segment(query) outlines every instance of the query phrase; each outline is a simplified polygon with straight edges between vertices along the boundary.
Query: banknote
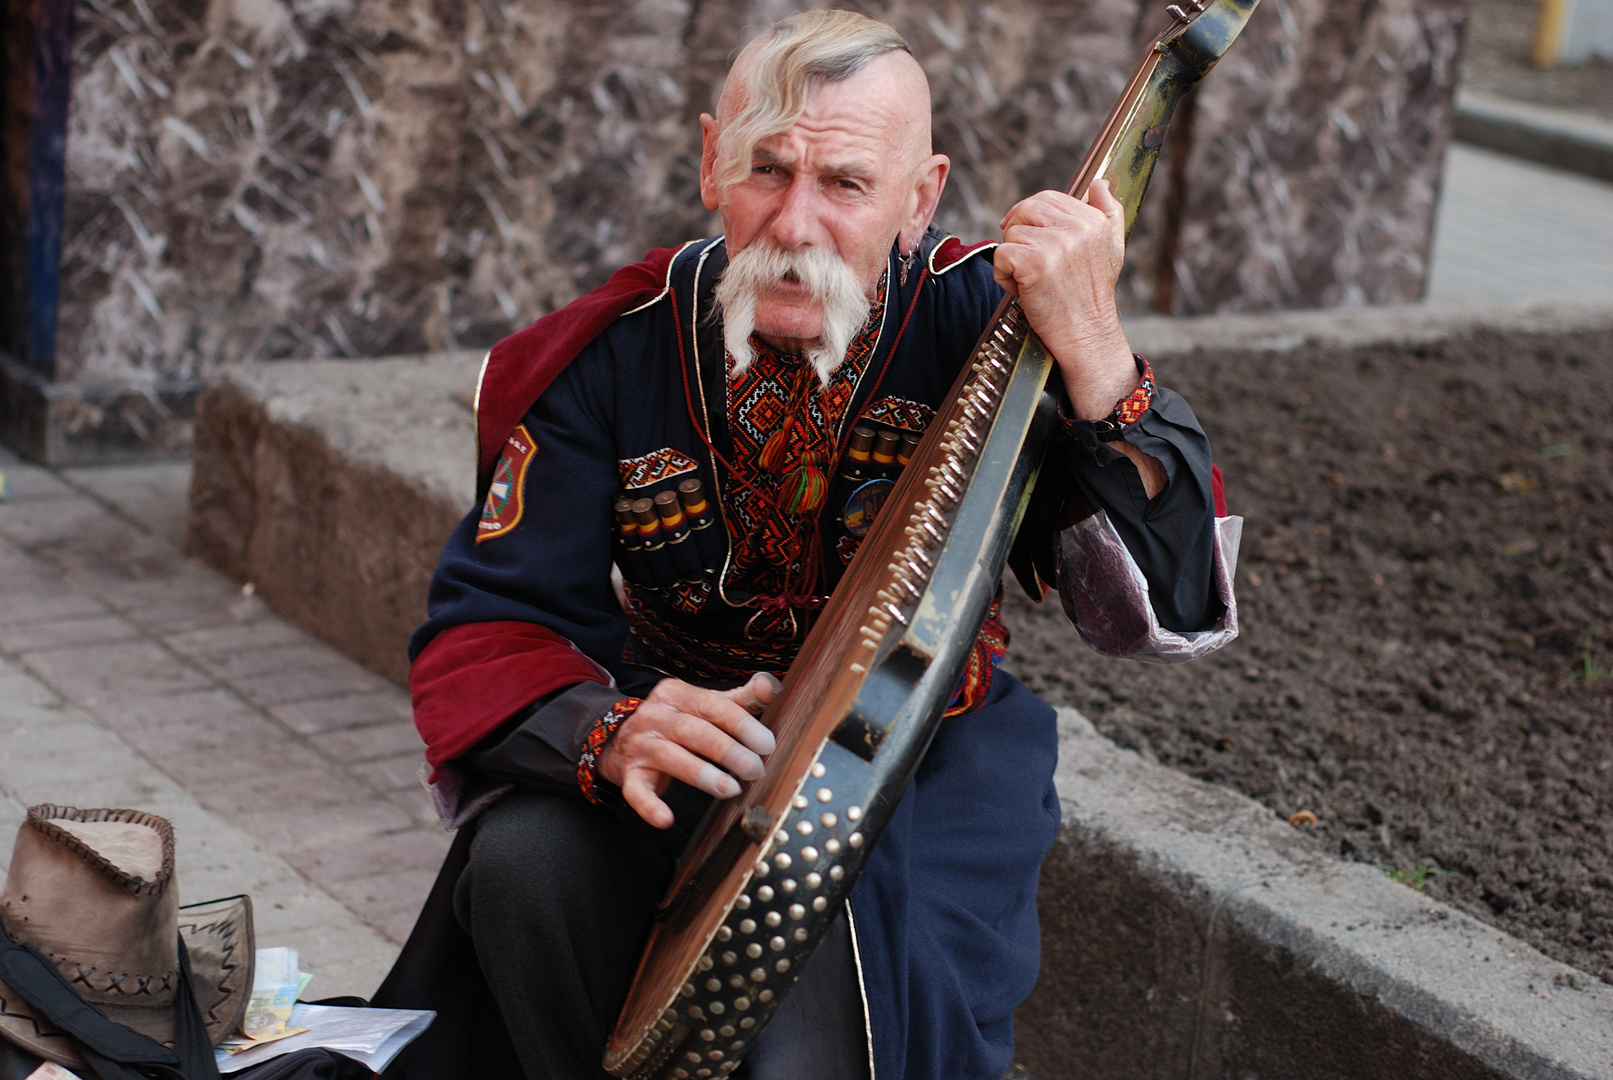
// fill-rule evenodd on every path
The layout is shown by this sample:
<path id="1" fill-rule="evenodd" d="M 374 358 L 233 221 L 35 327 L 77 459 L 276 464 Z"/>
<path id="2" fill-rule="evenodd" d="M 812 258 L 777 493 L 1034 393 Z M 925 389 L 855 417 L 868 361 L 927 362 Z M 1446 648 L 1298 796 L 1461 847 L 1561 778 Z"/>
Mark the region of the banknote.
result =
<path id="1" fill-rule="evenodd" d="M 298 968 L 299 960 L 297 949 L 288 947 L 257 949 L 253 987 L 242 1024 L 242 1033 L 249 1039 L 259 1041 L 284 1036 L 302 982 Z"/>

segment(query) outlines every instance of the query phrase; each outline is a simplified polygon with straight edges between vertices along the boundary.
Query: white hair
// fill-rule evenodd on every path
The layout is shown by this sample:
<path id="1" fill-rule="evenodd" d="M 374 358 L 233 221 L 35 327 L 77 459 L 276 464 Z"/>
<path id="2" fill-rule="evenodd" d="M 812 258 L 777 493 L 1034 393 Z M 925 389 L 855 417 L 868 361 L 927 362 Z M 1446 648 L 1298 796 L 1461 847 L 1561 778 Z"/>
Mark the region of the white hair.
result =
<path id="1" fill-rule="evenodd" d="M 797 13 L 776 23 L 762 39 L 751 64 L 743 108 L 733 118 L 724 118 L 719 136 L 717 182 L 723 186 L 745 179 L 755 143 L 788 130 L 804 114 L 810 89 L 816 82 L 838 82 L 853 76 L 874 59 L 892 52 L 912 52 L 904 38 L 890 24 L 850 11 L 816 10 Z"/>

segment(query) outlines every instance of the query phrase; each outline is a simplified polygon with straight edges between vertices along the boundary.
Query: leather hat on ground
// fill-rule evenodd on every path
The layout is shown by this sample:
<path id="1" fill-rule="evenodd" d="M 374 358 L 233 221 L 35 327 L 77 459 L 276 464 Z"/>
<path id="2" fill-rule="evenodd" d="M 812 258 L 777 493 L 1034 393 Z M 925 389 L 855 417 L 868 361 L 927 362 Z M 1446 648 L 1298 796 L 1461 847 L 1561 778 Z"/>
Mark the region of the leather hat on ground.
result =
<path id="1" fill-rule="evenodd" d="M 255 947 L 250 899 L 245 895 L 179 908 L 172 823 L 155 815 L 128 809 L 81 809 L 44 804 L 29 808 L 27 821 L 19 830 L 0 902 L 0 922 L 13 941 L 32 946 L 51 960 L 72 990 L 112 1020 L 165 1046 L 173 1046 L 180 967 L 178 942 L 182 937 L 189 959 L 194 997 L 210 1040 L 215 1046 L 238 1027 L 252 988 Z M 0 980 L 0 1035 L 34 1053 L 72 1069 L 87 1064 L 73 1038 L 55 1026 Z"/>

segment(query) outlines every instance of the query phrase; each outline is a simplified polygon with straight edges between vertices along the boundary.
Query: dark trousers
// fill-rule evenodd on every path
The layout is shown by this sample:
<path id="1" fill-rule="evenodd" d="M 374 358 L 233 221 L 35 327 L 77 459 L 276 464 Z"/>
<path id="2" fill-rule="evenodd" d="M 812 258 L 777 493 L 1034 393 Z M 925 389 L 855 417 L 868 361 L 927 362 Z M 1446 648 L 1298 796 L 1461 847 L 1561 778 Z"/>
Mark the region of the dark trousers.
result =
<path id="1" fill-rule="evenodd" d="M 688 836 L 683 827 L 698 822 L 702 801 L 686 792 L 674 802 L 680 825 L 662 833 L 628 813 L 605 810 L 572 797 L 522 793 L 507 794 L 482 816 L 454 897 L 455 916 L 474 942 L 480 967 L 500 1011 L 528 1080 L 577 1080 L 608 1077 L 600 1066 L 601 1052 L 622 1005 L 648 934 L 652 914 L 670 881 L 675 860 Z M 861 997 L 846 920 L 840 919 L 735 1075 L 757 1080 L 862 1080 L 869 1074 Z"/>
<path id="2" fill-rule="evenodd" d="M 755 1080 L 868 1080 L 865 1052 L 874 1056 L 877 1080 L 998 1080 L 1013 1061 L 1013 1011 L 1035 985 L 1040 947 L 1035 904 L 1040 865 L 1056 834 L 1060 809 L 1051 781 L 1058 750 L 1054 711 L 1006 672 L 998 672 L 984 707 L 944 722 L 852 892 L 859 973 L 843 926 L 817 952 L 736 1075 Z M 437 1010 L 437 1021 L 387 1071 L 386 1080 L 605 1080 L 598 1060 L 637 964 L 650 919 L 686 837 L 680 828 L 699 821 L 702 806 L 685 788 L 682 799 L 668 793 L 681 826 L 661 834 L 630 816 L 590 806 L 575 796 L 508 795 L 457 837 L 408 944 L 374 999 L 378 1006 Z"/>

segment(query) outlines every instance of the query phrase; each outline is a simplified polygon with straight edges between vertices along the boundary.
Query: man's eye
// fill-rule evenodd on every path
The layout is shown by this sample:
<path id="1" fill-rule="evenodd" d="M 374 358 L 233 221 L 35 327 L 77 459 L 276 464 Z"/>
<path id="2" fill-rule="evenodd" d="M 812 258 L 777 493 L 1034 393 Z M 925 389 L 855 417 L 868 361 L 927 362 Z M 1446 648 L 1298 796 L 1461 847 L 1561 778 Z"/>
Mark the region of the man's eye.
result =
<path id="1" fill-rule="evenodd" d="M 776 166 L 770 165 L 755 165 L 752 170 L 754 174 L 763 175 L 774 175 L 777 171 Z"/>
<path id="2" fill-rule="evenodd" d="M 845 179 L 840 179 L 835 181 L 835 185 L 839 190 L 849 193 L 861 193 L 863 189 L 861 184 L 853 180 Z"/>

